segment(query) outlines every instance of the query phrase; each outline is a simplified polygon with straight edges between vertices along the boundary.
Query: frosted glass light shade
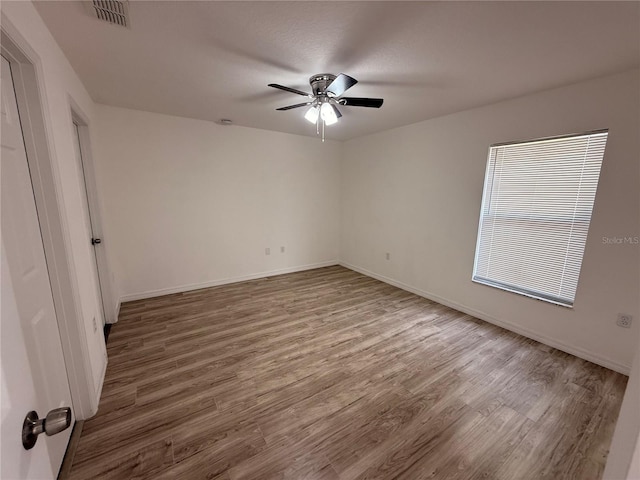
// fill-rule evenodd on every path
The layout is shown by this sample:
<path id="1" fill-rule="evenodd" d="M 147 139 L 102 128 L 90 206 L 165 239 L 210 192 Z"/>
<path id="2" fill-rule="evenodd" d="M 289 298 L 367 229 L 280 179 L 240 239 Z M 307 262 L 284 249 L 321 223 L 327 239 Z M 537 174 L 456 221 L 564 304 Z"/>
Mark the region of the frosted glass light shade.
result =
<path id="1" fill-rule="evenodd" d="M 316 123 L 319 115 L 319 109 L 315 106 L 311 106 L 307 111 L 304 116 L 306 120 L 307 120 L 311 123 Z"/>
<path id="2" fill-rule="evenodd" d="M 335 124 L 338 120 L 337 116 L 331 104 L 327 103 L 323 103 L 321 107 L 320 114 L 326 126 L 330 125 Z"/>

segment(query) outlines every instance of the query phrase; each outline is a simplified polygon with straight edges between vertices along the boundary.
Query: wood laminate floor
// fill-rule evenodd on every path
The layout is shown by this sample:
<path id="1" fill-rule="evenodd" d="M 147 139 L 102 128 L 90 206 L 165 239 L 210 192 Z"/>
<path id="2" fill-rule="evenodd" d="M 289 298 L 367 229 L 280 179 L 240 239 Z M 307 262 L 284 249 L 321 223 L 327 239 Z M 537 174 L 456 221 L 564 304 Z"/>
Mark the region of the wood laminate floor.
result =
<path id="1" fill-rule="evenodd" d="M 108 345 L 109 363 L 98 414 L 85 422 L 70 474 L 72 479 L 367 479 L 600 479 L 627 379 L 619 374 L 352 271 L 336 266 L 123 304 L 119 322 L 113 327 Z"/>

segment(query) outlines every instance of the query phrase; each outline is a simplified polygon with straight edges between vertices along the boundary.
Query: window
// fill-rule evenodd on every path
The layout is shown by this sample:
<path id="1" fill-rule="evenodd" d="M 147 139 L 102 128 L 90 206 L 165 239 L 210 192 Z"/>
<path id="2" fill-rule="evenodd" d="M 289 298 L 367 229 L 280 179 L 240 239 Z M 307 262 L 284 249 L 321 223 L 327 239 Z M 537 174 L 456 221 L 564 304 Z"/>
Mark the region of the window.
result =
<path id="1" fill-rule="evenodd" d="M 587 134 L 491 146 L 489 150 L 473 275 L 473 281 L 569 307 L 573 306 L 608 131 L 600 131 Z"/>

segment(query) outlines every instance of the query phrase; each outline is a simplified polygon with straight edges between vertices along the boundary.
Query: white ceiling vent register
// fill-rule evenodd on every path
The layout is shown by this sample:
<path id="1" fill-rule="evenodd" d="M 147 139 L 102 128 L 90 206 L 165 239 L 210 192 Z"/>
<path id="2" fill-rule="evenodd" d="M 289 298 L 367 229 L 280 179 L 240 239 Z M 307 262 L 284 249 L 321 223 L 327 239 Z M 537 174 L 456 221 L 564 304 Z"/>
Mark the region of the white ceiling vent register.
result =
<path id="1" fill-rule="evenodd" d="M 94 15 L 99 19 L 112 24 L 128 27 L 129 25 L 129 21 L 128 0 L 92 0 L 90 7 L 93 15 Z"/>

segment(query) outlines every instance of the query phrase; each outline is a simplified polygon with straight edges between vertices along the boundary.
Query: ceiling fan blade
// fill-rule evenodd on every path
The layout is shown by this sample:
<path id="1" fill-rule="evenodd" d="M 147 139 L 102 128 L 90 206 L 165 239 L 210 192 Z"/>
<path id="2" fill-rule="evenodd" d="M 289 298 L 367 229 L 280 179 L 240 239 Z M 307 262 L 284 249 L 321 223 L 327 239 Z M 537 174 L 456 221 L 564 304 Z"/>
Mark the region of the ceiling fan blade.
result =
<path id="1" fill-rule="evenodd" d="M 357 83 L 358 81 L 354 78 L 342 73 L 341 73 L 326 87 L 325 91 L 332 94 L 337 97 L 343 94 L 347 90 Z"/>
<path id="2" fill-rule="evenodd" d="M 311 98 L 313 98 L 313 95 L 293 88 L 277 84 L 268 84 L 268 86 L 282 90 Z"/>
<path id="3" fill-rule="evenodd" d="M 303 103 L 277 108 L 276 110 L 283 111 L 301 107 L 310 105 L 314 102 L 307 102 Z"/>
<path id="4" fill-rule="evenodd" d="M 343 97 L 338 100 L 341 105 L 352 106 L 365 107 L 380 108 L 383 103 L 383 99 L 375 98 L 369 98 L 347 97 Z"/>

